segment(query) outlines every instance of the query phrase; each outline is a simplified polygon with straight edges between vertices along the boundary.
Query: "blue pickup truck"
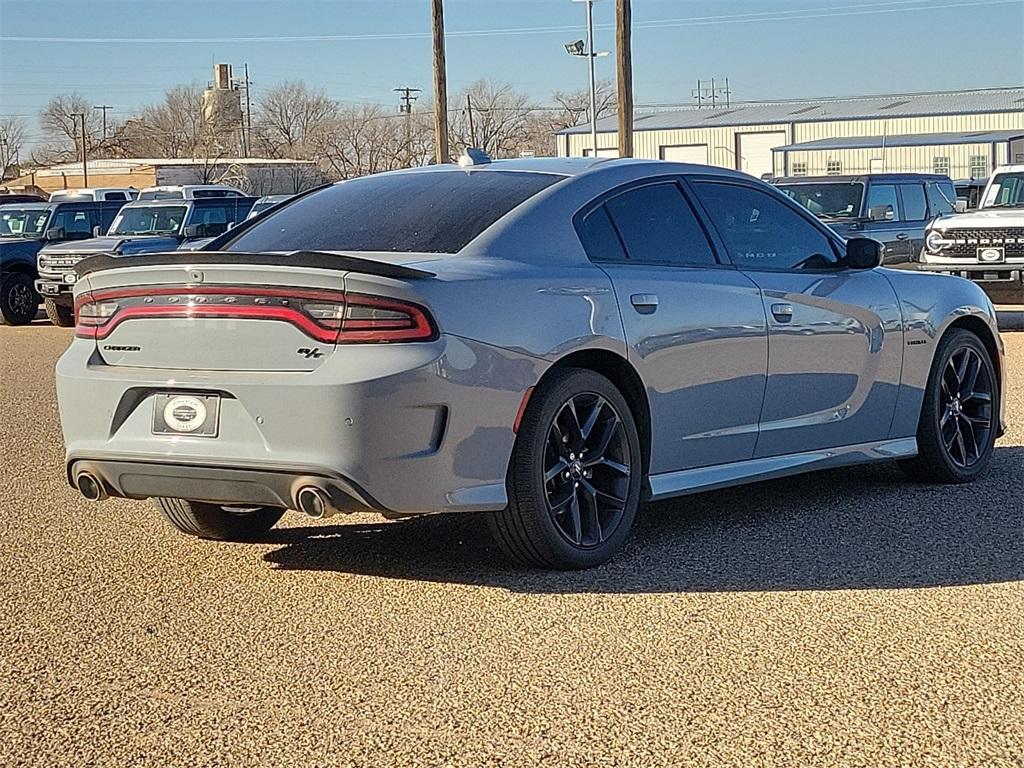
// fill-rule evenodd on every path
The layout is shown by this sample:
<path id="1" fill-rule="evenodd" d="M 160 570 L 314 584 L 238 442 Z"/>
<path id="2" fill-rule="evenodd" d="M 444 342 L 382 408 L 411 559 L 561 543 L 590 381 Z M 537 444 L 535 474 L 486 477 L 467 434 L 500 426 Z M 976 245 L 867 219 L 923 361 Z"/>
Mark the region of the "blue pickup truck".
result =
<path id="1" fill-rule="evenodd" d="M 254 197 L 206 197 L 193 199 L 168 199 L 140 200 L 124 205 L 105 236 L 82 241 L 48 245 L 38 253 L 38 279 L 35 287 L 43 297 L 48 317 L 56 326 L 70 326 L 74 324 L 72 290 L 76 278 L 74 268 L 83 258 L 100 253 L 130 256 L 178 249 L 198 240 L 214 237 L 243 222 L 256 201 Z"/>
<path id="2" fill-rule="evenodd" d="M 40 298 L 34 285 L 37 278 L 37 255 L 43 247 L 61 244 L 75 244 L 106 231 L 123 205 L 124 201 L 79 201 L 75 202 L 34 202 L 8 203 L 0 205 L 0 322 L 9 325 L 23 325 L 31 322 L 37 314 Z"/>

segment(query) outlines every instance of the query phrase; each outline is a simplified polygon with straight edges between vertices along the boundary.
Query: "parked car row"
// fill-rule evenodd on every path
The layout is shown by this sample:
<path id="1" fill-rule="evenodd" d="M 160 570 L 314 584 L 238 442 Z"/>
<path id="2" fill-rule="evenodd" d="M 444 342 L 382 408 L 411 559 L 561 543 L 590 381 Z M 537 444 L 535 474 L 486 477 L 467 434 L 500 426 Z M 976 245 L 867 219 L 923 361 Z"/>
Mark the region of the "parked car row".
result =
<path id="1" fill-rule="evenodd" d="M 57 326 L 72 326 L 74 321 L 71 289 L 77 279 L 73 267 L 83 258 L 98 253 L 132 255 L 172 249 L 201 247 L 233 226 L 291 197 L 282 194 L 256 199 L 235 188 L 222 185 L 189 185 L 173 187 L 156 187 L 143 190 L 92 188 L 52 194 L 50 202 L 34 199 L 8 202 L 0 196 L 0 321 L 13 326 L 32 322 L 42 299 L 49 319 Z"/>

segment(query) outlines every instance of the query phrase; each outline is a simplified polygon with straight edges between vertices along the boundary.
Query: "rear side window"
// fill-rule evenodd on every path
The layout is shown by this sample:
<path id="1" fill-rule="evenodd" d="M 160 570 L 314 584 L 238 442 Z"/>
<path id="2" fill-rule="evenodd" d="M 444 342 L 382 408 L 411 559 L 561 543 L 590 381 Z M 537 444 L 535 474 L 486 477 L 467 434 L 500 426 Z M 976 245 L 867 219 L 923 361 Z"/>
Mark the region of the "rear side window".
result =
<path id="1" fill-rule="evenodd" d="M 479 171 L 443 171 L 378 175 L 349 180 L 307 195 L 242 232 L 223 247 L 232 251 L 285 251 L 300 250 L 456 253 L 516 206 L 565 177 L 551 174 L 483 170 Z"/>
<path id="2" fill-rule="evenodd" d="M 597 262 L 621 262 L 627 259 L 618 235 L 604 206 L 599 205 L 580 220 L 577 224 L 577 228 L 580 239 L 590 259 Z"/>
<path id="3" fill-rule="evenodd" d="M 927 216 L 927 209 L 925 195 L 923 187 L 919 184 L 902 184 L 900 187 L 903 205 L 903 219 L 907 221 L 919 221 L 924 220 Z"/>
<path id="4" fill-rule="evenodd" d="M 673 182 L 649 185 L 629 190 L 606 201 L 605 207 L 620 236 L 630 262 L 684 266 L 706 266 L 718 264 L 704 231 L 678 185 Z"/>

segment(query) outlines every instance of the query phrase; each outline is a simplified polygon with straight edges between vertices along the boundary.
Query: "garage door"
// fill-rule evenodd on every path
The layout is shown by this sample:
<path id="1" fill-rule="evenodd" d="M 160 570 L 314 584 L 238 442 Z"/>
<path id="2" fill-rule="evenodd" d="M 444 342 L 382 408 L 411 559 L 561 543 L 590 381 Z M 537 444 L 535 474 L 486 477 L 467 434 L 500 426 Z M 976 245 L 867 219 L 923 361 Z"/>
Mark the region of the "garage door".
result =
<path id="1" fill-rule="evenodd" d="M 698 144 L 697 145 L 677 146 L 662 146 L 660 151 L 661 159 L 669 161 L 677 162 L 701 164 L 709 164 L 708 144 Z"/>
<path id="2" fill-rule="evenodd" d="M 760 177 L 764 174 L 773 172 L 773 159 L 772 148 L 787 144 L 786 134 L 783 130 L 776 132 L 754 133 L 745 133 L 737 134 L 738 152 L 741 163 L 739 169 L 756 177 Z"/>

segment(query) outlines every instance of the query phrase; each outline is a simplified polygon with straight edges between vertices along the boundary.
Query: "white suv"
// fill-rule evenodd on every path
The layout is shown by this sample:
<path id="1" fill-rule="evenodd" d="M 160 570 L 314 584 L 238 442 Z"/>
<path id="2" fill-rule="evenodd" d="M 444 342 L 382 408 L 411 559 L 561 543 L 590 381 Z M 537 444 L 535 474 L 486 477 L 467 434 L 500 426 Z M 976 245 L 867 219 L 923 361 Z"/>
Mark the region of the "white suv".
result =
<path id="1" fill-rule="evenodd" d="M 49 202 L 107 201 L 133 201 L 139 196 L 139 190 L 132 187 L 127 188 L 88 188 L 56 190 L 49 195 Z"/>
<path id="2" fill-rule="evenodd" d="M 952 274 L 979 282 L 994 301 L 1015 304 L 1024 303 L 1024 164 L 1000 167 L 994 172 L 985 189 L 978 210 L 937 219 L 929 227 L 918 266 L 923 271 Z"/>

